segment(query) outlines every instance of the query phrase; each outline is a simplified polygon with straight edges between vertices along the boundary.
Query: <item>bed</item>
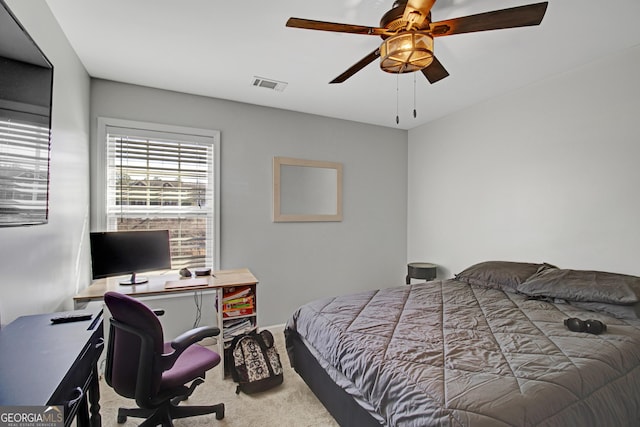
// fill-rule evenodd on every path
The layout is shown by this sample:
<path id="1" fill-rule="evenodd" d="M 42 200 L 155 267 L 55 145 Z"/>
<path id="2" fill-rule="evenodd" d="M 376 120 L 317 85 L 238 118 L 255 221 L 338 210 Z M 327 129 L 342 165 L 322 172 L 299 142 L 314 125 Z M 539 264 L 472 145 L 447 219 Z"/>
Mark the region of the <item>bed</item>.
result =
<path id="1" fill-rule="evenodd" d="M 422 426 L 438 425 L 461 426 L 609 426 L 640 425 L 640 278 L 596 271 L 563 270 L 547 264 L 490 261 L 471 266 L 452 279 L 399 286 L 316 300 L 302 306 L 290 318 L 284 331 L 290 363 L 341 426 Z M 570 318 L 599 320 L 607 326 L 602 334 L 570 331 L 563 321 Z"/>

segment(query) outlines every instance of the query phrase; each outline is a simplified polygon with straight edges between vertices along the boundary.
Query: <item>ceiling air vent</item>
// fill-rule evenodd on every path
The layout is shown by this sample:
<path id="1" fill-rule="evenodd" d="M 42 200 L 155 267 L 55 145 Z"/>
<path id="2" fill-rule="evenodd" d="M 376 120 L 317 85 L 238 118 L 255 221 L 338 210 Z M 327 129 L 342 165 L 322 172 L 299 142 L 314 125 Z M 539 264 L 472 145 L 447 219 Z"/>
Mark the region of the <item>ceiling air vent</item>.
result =
<path id="1" fill-rule="evenodd" d="M 281 92 L 286 88 L 287 84 L 286 82 L 282 82 L 270 79 L 254 76 L 252 80 L 251 86 L 264 88 L 273 90 Z"/>

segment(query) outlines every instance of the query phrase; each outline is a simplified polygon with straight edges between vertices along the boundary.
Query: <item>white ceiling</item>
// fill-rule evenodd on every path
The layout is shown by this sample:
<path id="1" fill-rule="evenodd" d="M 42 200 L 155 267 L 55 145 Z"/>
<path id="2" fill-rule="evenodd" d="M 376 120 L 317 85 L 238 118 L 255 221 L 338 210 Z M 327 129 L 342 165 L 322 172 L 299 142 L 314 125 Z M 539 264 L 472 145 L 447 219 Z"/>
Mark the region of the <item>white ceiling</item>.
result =
<path id="1" fill-rule="evenodd" d="M 327 83 L 377 47 L 380 37 L 285 28 L 286 19 L 293 17 L 378 27 L 380 17 L 392 6 L 392 0 L 334 0 L 312 1 L 290 0 L 240 0 L 46 0 L 49 6 L 88 72 L 93 77 L 386 126 L 409 129 L 503 93 L 570 70 L 640 43 L 640 0 L 549 0 L 549 7 L 540 26 L 441 37 L 435 40 L 435 54 L 451 75 L 431 86 L 420 72 L 397 76 L 381 72 L 377 60 L 342 84 Z M 538 0 L 438 0 L 431 12 L 434 21 L 533 3 Z M 286 82 L 288 87 L 281 92 L 251 86 L 253 75 Z M 417 118 L 412 117 L 415 98 Z M 394 122 L 399 111 L 400 125 Z"/>

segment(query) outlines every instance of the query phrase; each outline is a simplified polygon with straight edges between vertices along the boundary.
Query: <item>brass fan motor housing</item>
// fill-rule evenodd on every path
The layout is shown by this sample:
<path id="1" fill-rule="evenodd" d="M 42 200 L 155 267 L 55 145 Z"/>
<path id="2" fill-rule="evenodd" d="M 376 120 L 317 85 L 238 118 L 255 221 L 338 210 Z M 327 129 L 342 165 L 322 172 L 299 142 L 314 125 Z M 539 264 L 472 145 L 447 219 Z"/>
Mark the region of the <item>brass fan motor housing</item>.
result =
<path id="1" fill-rule="evenodd" d="M 393 6 L 393 8 L 386 12 L 382 17 L 380 21 L 380 27 L 384 28 L 392 32 L 399 32 L 405 30 L 408 23 L 404 18 L 404 12 L 406 4 L 406 0 L 401 2 L 396 1 Z M 414 26 L 413 29 L 424 31 L 429 29 L 431 21 L 431 14 L 429 11 L 428 18 L 419 26 Z M 385 39 L 390 36 L 382 35 L 381 38 Z"/>

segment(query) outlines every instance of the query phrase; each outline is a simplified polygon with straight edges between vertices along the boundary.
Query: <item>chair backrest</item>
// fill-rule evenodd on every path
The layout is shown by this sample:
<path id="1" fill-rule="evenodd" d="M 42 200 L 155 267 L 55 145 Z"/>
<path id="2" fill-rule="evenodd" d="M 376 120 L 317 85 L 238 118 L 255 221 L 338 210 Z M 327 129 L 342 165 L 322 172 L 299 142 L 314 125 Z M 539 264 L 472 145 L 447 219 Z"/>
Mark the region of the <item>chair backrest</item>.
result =
<path id="1" fill-rule="evenodd" d="M 112 316 L 110 324 L 109 340 L 107 352 L 105 375 L 106 382 L 121 396 L 135 399 L 140 406 L 145 400 L 151 400 L 157 393 L 160 385 L 162 370 L 159 361 L 160 356 L 163 352 L 164 347 L 162 326 L 156 314 L 147 306 L 138 300 L 123 294 L 115 292 L 107 292 L 104 296 L 104 300 Z"/>

